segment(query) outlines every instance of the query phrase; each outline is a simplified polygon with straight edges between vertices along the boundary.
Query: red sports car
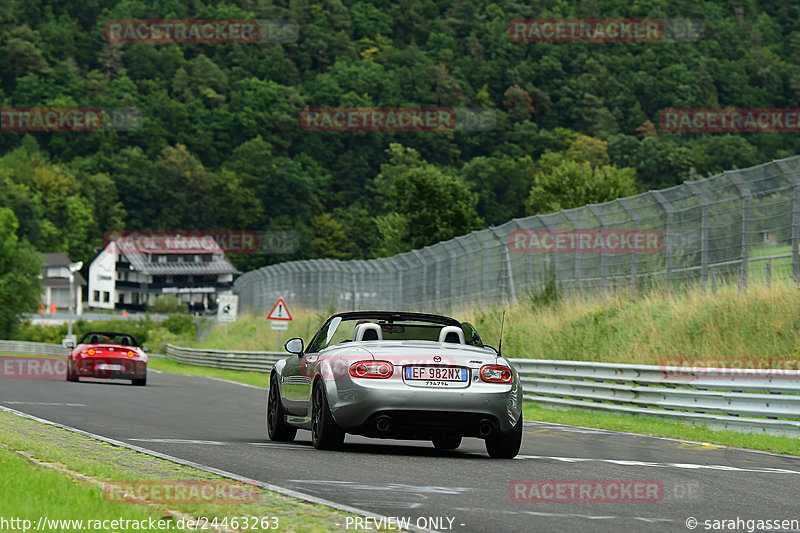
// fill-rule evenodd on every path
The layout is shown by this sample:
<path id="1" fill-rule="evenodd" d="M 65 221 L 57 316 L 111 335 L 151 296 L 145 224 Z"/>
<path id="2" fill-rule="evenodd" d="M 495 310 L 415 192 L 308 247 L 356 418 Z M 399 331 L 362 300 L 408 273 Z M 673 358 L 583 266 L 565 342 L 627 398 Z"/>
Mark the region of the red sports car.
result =
<path id="1" fill-rule="evenodd" d="M 77 346 L 72 349 L 69 359 L 66 380 L 71 381 L 78 381 L 83 377 L 106 379 L 131 379 L 132 385 L 145 386 L 147 377 L 147 362 L 146 347 L 140 347 L 135 338 L 130 334 L 115 332 L 88 332 L 81 337 Z"/>

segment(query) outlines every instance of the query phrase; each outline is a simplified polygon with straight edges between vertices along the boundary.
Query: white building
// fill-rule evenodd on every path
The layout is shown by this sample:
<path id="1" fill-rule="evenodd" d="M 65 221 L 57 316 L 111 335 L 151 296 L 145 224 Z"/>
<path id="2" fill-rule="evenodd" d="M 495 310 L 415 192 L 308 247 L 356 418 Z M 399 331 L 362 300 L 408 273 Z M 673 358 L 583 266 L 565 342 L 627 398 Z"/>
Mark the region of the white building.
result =
<path id="1" fill-rule="evenodd" d="M 63 253 L 42 253 L 44 266 L 42 278 L 42 283 L 44 291 L 42 296 L 43 312 L 49 313 L 52 306 L 65 313 L 69 312 L 70 304 L 70 259 Z M 78 315 L 82 314 L 82 287 L 86 286 L 86 281 L 79 272 L 75 272 L 73 285 L 75 310 Z"/>
<path id="2" fill-rule="evenodd" d="M 226 257 L 214 239 L 181 235 L 155 235 L 151 233 L 134 238 L 123 237 L 111 240 L 89 266 L 89 283 L 88 306 L 98 308 L 143 310 L 148 302 L 160 294 L 172 294 L 177 296 L 194 310 L 215 308 L 218 294 L 231 292 L 234 274 L 239 273 Z"/>

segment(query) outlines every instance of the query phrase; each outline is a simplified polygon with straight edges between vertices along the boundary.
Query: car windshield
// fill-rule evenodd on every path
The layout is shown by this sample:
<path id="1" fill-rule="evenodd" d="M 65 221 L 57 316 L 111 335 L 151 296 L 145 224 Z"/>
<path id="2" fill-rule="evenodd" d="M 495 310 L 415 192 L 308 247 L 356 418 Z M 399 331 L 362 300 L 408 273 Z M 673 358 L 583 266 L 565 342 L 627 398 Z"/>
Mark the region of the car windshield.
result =
<path id="1" fill-rule="evenodd" d="M 89 332 L 84 334 L 79 343 L 80 344 L 116 344 L 130 346 L 136 346 L 138 345 L 135 338 L 128 334 L 122 333 L 100 332 Z"/>
<path id="2" fill-rule="evenodd" d="M 384 319 L 358 319 L 344 320 L 339 317 L 334 317 L 319 331 L 309 347 L 309 352 L 317 352 L 332 345 L 359 340 L 397 340 L 438 341 L 444 324 L 417 320 L 401 320 L 388 322 Z M 468 342 L 472 339 L 472 329 L 468 332 L 464 332 L 464 340 Z M 356 329 L 360 325 L 364 331 L 360 335 L 356 335 Z"/>

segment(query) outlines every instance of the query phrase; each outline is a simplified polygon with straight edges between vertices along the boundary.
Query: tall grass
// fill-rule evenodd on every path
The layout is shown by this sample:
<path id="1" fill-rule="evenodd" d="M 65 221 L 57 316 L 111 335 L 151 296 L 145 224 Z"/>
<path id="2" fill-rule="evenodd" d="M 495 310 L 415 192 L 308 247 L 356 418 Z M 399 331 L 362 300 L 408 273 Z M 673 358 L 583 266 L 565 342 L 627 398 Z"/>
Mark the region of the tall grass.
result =
<path id="1" fill-rule="evenodd" d="M 504 355 L 515 357 L 644 364 L 663 364 L 665 360 L 704 359 L 718 360 L 731 358 L 797 360 L 800 355 L 800 291 L 788 284 L 768 286 L 752 285 L 746 292 L 739 292 L 735 284 L 718 287 L 716 295 L 694 288 L 677 291 L 656 290 L 643 295 L 630 297 L 626 294 L 617 294 L 595 299 L 571 298 L 550 305 L 538 306 L 522 303 L 507 309 L 503 345 Z M 474 312 L 463 318 L 474 320 L 486 343 L 495 343 L 499 336 L 500 308 L 489 312 Z"/>
<path id="2" fill-rule="evenodd" d="M 526 298 L 506 309 L 503 354 L 509 357 L 554 359 L 643 364 L 662 364 L 666 361 L 690 359 L 768 358 L 780 361 L 797 361 L 800 357 L 800 290 L 787 283 L 766 285 L 752 284 L 747 291 L 739 292 L 735 283 L 718 287 L 715 294 L 692 287 L 670 291 L 658 289 L 640 295 L 614 294 L 593 298 L 571 297 L 545 301 Z M 229 327 L 226 335 L 224 326 L 217 326 L 200 345 L 207 348 L 254 350 L 276 350 L 277 336 L 264 316 L 245 315 Z M 498 345 L 502 308 L 465 310 L 457 314 L 456 318 L 474 323 L 486 344 Z M 293 336 L 300 336 L 307 342 L 329 313 L 296 310 L 288 331 L 281 332 L 281 343 Z"/>

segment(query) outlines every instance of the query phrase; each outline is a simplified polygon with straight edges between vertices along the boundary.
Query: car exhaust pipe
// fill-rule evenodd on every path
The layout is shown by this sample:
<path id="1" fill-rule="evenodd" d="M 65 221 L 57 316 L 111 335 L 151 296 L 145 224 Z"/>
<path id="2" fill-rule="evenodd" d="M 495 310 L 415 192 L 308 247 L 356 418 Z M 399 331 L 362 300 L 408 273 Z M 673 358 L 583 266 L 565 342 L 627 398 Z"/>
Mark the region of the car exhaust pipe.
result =
<path id="1" fill-rule="evenodd" d="M 388 432 L 391 426 L 391 421 L 390 417 L 386 416 L 381 416 L 376 420 L 375 425 L 376 429 L 381 432 Z"/>
<path id="2" fill-rule="evenodd" d="M 479 423 L 479 433 L 481 437 L 486 437 L 490 435 L 493 430 L 493 426 L 488 420 L 484 420 Z"/>

